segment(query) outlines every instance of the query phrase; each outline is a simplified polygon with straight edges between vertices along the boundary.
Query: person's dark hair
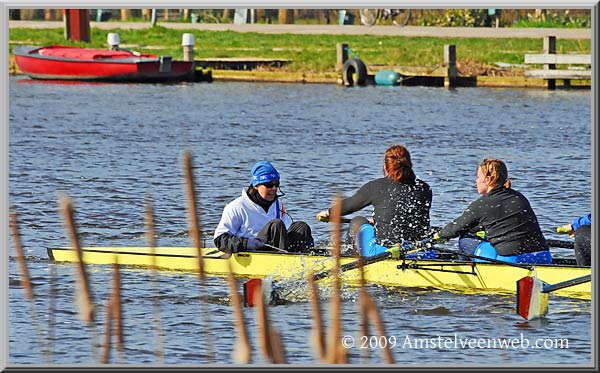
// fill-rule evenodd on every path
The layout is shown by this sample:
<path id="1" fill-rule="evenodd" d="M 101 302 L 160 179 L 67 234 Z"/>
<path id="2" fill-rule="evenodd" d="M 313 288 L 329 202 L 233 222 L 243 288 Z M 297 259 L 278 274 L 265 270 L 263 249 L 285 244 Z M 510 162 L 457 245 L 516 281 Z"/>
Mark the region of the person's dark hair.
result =
<path id="1" fill-rule="evenodd" d="M 250 183 L 249 187 L 248 185 L 247 194 L 250 196 L 252 196 L 258 193 L 258 190 Z"/>
<path id="2" fill-rule="evenodd" d="M 410 182 L 414 181 L 416 177 L 412 168 L 412 163 L 410 153 L 407 148 L 401 145 L 393 145 L 386 150 L 384 160 L 385 169 L 389 178 L 397 182 Z"/>

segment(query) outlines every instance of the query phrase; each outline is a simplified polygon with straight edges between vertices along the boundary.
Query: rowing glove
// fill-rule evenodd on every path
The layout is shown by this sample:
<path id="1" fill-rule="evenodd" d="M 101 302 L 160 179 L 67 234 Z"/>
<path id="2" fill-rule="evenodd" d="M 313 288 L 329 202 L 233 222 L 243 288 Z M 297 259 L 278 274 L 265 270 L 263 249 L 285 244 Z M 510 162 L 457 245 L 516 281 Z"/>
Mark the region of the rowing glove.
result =
<path id="1" fill-rule="evenodd" d="M 263 239 L 259 238 L 250 237 L 247 241 L 246 248 L 251 251 L 258 250 L 262 248 L 264 246 L 265 242 Z"/>
<path id="2" fill-rule="evenodd" d="M 401 255 L 400 245 L 395 245 L 385 251 L 390 252 L 390 257 L 394 259 L 399 259 Z"/>

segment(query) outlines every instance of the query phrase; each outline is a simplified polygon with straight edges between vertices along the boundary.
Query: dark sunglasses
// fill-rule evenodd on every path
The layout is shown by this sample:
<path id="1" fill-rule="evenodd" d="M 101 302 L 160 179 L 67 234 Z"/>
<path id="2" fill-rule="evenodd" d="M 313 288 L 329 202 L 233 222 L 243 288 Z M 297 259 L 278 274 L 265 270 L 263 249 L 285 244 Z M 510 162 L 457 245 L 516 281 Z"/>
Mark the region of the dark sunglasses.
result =
<path id="1" fill-rule="evenodd" d="M 275 185 L 275 187 L 279 187 L 280 183 L 277 181 L 275 182 L 271 182 L 263 183 L 262 186 L 263 184 L 266 188 L 270 189 L 274 187 Z"/>

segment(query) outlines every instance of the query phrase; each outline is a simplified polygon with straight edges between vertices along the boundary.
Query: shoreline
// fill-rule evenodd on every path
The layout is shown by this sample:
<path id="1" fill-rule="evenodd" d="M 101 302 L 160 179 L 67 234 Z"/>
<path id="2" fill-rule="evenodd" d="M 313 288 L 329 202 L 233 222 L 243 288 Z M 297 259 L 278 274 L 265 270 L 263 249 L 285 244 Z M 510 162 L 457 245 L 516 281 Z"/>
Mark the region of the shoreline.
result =
<path id="1" fill-rule="evenodd" d="M 333 84 L 342 85 L 341 73 L 330 72 L 316 73 L 299 73 L 282 71 L 240 70 L 218 70 L 211 70 L 213 81 L 218 82 L 244 82 L 267 83 L 311 84 Z M 523 75 L 499 76 L 475 75 L 476 83 L 473 88 L 485 87 L 488 88 L 513 88 L 536 89 L 547 89 L 547 84 L 545 80 L 540 78 L 528 78 Z M 25 75 L 20 72 L 16 66 L 12 55 L 9 64 L 9 76 Z M 575 80 L 569 90 L 591 89 L 591 82 L 582 81 L 586 84 L 580 85 Z M 559 85 L 557 88 L 562 89 Z"/>

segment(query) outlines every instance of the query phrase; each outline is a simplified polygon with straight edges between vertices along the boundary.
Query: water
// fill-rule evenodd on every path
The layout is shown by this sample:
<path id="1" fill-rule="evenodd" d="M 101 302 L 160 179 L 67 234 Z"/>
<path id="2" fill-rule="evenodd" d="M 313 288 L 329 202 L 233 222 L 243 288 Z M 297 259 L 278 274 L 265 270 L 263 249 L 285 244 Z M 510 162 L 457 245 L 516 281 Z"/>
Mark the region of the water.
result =
<path id="1" fill-rule="evenodd" d="M 181 161 L 182 151 L 192 151 L 201 229 L 209 235 L 217 225 L 223 206 L 248 185 L 250 168 L 257 160 L 270 159 L 282 175 L 283 200 L 294 219 L 309 222 L 317 243 L 329 240 L 330 226 L 315 220 L 317 212 L 328 207 L 335 192 L 348 196 L 367 181 L 382 174 L 382 154 L 389 145 L 400 143 L 410 148 L 416 174 L 431 185 L 434 193 L 431 224 L 441 226 L 460 214 L 477 195 L 475 181 L 477 162 L 490 155 L 506 161 L 514 188 L 528 196 L 547 238 L 566 239 L 553 233 L 555 227 L 591 210 L 591 92 L 471 88 L 452 90 L 418 87 L 384 87 L 344 88 L 333 85 L 306 85 L 229 83 L 161 85 L 47 84 L 13 76 L 10 80 L 9 147 L 9 202 L 19 213 L 20 230 L 37 301 L 36 306 L 44 334 L 49 320 L 54 322 L 51 360 L 59 364 L 94 364 L 89 332 L 76 316 L 74 265 L 48 262 L 46 248 L 69 245 L 57 207 L 59 195 L 68 194 L 74 199 L 77 225 L 83 245 L 145 245 L 144 205 L 147 194 L 154 200 L 158 246 L 189 246 Z M 384 323 L 388 344 L 395 338 L 394 359 L 404 365 L 448 366 L 461 365 L 587 364 L 591 362 L 591 302 L 552 296 L 547 320 L 527 323 L 514 313 L 514 296 L 467 295 L 441 291 L 421 291 L 369 286 Z M 226 285 L 222 278 L 208 277 L 206 288 L 210 313 L 203 318 L 198 281 L 193 274 L 161 271 L 159 292 L 166 364 L 231 364 L 236 331 Z M 154 364 L 156 344 L 152 326 L 152 288 L 149 270 L 123 267 L 121 274 L 125 337 L 124 356 L 113 352 L 112 363 Z M 25 301 L 11 238 L 9 253 L 9 364 L 46 364 L 50 360 L 39 352 L 31 304 Z M 318 363 L 310 338 L 310 303 L 299 302 L 271 308 L 271 321 L 281 334 L 289 363 L 304 365 Z M 351 363 L 384 363 L 378 347 L 360 348 L 356 290 L 345 288 L 342 317 L 343 333 L 355 339 L 355 346 L 347 350 Z M 112 278 L 111 267 L 89 266 L 89 275 L 99 321 L 103 321 Z M 485 338 L 514 339 L 533 344 L 538 339 L 568 339 L 568 348 L 456 347 Z M 264 363 L 259 349 L 253 309 L 244 309 L 255 363 Z M 555 256 L 573 256 L 567 249 L 556 249 Z M 324 321 L 329 324 L 328 301 L 324 299 Z M 426 346 L 412 343 L 416 340 L 433 342 Z M 53 306 L 50 301 L 52 290 L 57 293 Z M 95 329 L 99 341 L 102 325 Z M 57 311 L 49 318 L 49 307 Z"/>

